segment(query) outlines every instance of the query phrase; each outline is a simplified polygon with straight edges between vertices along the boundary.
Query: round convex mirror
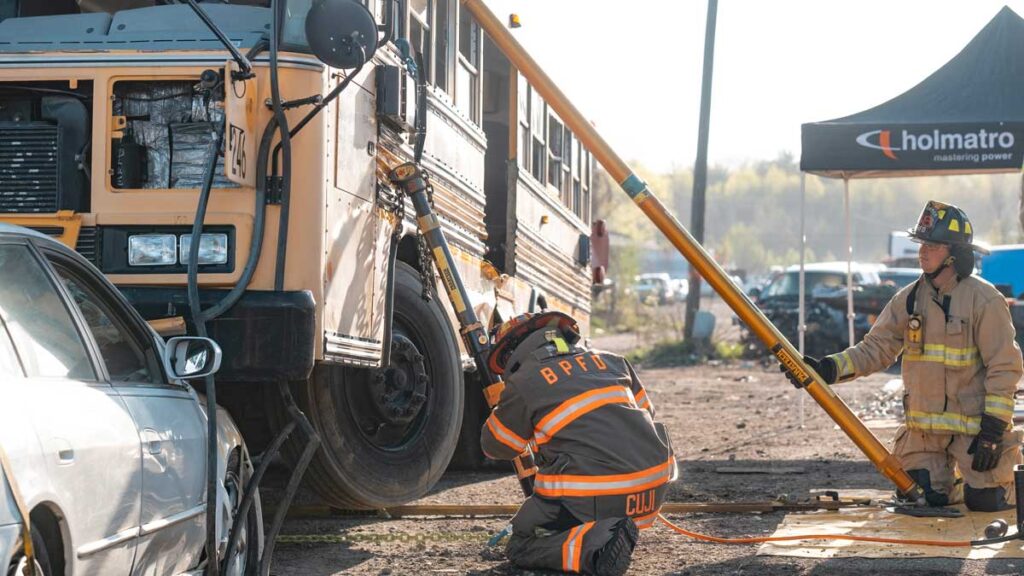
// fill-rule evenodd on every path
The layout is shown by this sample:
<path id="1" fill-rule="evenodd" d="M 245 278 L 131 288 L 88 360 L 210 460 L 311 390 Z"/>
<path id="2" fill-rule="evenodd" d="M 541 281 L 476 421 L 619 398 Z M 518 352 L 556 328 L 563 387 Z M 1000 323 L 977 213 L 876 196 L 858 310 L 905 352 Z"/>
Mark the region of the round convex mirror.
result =
<path id="1" fill-rule="evenodd" d="M 375 20 L 365 6 L 354 0 L 314 0 L 305 20 L 305 28 L 308 42 L 313 52 L 320 61 L 334 68 L 349 69 L 356 67 L 365 60 L 359 49 L 362 45 L 366 62 L 372 57 L 377 47 L 377 26 Z"/>

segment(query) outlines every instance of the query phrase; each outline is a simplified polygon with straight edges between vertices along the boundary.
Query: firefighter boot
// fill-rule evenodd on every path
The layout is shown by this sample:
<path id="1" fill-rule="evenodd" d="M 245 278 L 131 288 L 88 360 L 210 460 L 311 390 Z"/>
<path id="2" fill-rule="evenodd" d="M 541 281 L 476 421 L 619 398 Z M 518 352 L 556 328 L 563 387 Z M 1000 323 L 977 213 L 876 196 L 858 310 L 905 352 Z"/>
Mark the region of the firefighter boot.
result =
<path id="1" fill-rule="evenodd" d="M 630 564 L 632 552 L 638 540 L 639 530 L 631 517 L 625 517 L 615 525 L 611 539 L 596 553 L 594 561 L 594 576 L 621 576 L 626 572 Z"/>

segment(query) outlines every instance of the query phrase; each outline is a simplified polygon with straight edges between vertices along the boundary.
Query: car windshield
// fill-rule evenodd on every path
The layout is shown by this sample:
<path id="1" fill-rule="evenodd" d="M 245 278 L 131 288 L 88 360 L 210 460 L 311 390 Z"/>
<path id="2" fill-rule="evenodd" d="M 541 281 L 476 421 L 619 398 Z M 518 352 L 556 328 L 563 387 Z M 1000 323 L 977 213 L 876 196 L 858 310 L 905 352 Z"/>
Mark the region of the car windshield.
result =
<path id="1" fill-rule="evenodd" d="M 883 283 L 892 283 L 895 287 L 900 288 L 904 287 L 915 281 L 920 277 L 920 273 L 906 272 L 889 272 L 883 271 L 879 273 L 880 278 Z"/>
<path id="2" fill-rule="evenodd" d="M 843 288 L 846 284 L 846 274 L 839 272 L 805 271 L 805 287 L 806 293 L 811 295 Z M 778 297 L 791 296 L 795 297 L 799 295 L 799 271 L 792 271 L 785 273 L 773 280 L 764 293 L 764 297 Z M 854 284 L 861 284 L 863 280 L 860 274 L 855 272 L 853 276 Z"/>

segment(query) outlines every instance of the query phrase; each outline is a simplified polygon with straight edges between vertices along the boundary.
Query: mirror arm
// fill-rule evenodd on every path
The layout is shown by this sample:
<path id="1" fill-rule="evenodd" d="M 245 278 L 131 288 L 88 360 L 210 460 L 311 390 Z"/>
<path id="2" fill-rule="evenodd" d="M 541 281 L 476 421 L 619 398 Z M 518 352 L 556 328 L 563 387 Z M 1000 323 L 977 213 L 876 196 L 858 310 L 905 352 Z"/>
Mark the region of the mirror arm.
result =
<path id="1" fill-rule="evenodd" d="M 364 47 L 358 44 L 362 57 L 362 62 L 350 73 L 330 92 L 318 102 L 314 104 L 314 108 L 304 117 L 289 132 L 289 137 L 293 137 L 325 107 L 340 95 L 360 72 L 366 60 Z M 278 160 L 281 149 L 281 144 L 279 141 L 273 150 L 273 160 L 272 175 L 278 175 Z"/>
<path id="2" fill-rule="evenodd" d="M 397 0 L 386 0 L 385 17 L 385 22 L 382 26 L 378 26 L 378 30 L 383 30 L 384 36 L 379 40 L 378 45 L 382 46 L 391 41 L 394 35 L 395 15 L 394 5 Z"/>
<path id="3" fill-rule="evenodd" d="M 253 77 L 252 66 L 248 59 L 234 45 L 212 20 L 206 12 L 193 0 L 185 0 L 196 14 L 225 47 L 231 54 L 233 59 L 239 64 L 240 71 L 232 76 L 236 79 L 247 79 Z"/>

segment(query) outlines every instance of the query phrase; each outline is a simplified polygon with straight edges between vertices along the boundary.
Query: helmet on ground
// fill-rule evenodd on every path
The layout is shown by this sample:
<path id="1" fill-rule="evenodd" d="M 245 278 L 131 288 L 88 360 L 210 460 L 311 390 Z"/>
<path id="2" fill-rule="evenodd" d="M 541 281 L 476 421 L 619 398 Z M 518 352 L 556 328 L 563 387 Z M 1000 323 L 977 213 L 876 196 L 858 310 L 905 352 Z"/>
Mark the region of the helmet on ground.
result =
<path id="1" fill-rule="evenodd" d="M 499 325 L 491 330 L 491 348 L 488 359 L 489 369 L 495 374 L 503 374 L 507 363 L 512 354 L 519 344 L 535 332 L 542 330 L 549 330 L 556 331 L 558 336 L 565 340 L 568 345 L 574 345 L 580 338 L 580 332 L 577 322 L 569 316 L 561 312 L 552 311 L 537 313 L 526 313 L 515 317 Z"/>
<path id="2" fill-rule="evenodd" d="M 921 243 L 933 243 L 949 245 L 950 247 L 959 246 L 966 246 L 983 253 L 988 253 L 988 250 L 973 243 L 973 230 L 971 222 L 964 211 L 955 206 L 932 200 L 928 202 L 921 214 L 915 227 L 908 230 L 909 235 L 912 240 Z"/>

